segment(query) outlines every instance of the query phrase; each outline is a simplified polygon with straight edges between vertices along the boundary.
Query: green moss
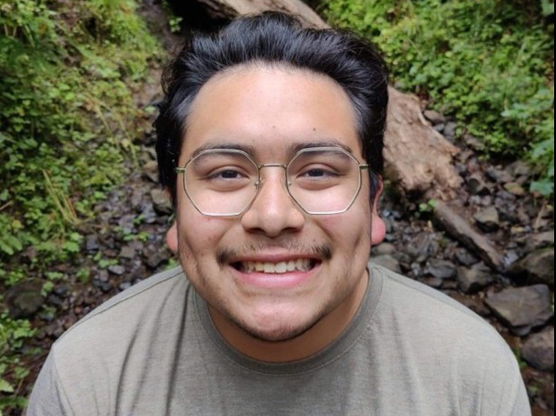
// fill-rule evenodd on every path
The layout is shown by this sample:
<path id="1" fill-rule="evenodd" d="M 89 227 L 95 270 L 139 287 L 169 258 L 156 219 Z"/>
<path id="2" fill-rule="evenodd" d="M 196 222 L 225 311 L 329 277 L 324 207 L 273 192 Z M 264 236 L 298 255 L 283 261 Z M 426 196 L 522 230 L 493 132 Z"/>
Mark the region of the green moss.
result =
<path id="1" fill-rule="evenodd" d="M 531 161 L 539 176 L 539 181 L 532 187 L 548 195 L 553 192 L 554 146 L 554 88 L 552 83 L 554 55 L 553 24 L 545 23 L 543 14 L 553 13 L 553 3 L 546 0 L 535 2 L 520 0 L 486 0 L 478 1 L 456 0 L 330 0 L 325 2 L 324 13 L 333 24 L 353 29 L 374 41 L 384 52 L 389 60 L 394 80 L 400 88 L 429 97 L 431 106 L 456 118 L 463 130 L 482 138 L 490 153 L 513 157 L 524 157 Z"/>
<path id="2" fill-rule="evenodd" d="M 0 170 L 3 186 L 0 204 L 0 220 L 11 232 L 0 232 L 0 261 L 32 244 L 47 252 L 46 260 L 55 260 L 58 256 L 57 251 L 77 222 L 86 217 L 105 189 L 122 179 L 122 157 L 133 149 L 133 140 L 140 135 L 137 121 L 144 110 L 135 107 L 132 92 L 147 75 L 149 61 L 158 57 L 160 48 L 136 13 L 134 0 L 94 0 L 86 2 L 58 2 L 53 5 L 47 1 L 25 0 L 10 1 L 0 0 L 0 106 L 3 110 L 0 117 Z M 56 246 L 39 244 L 45 242 L 59 241 Z"/>
<path id="3" fill-rule="evenodd" d="M 123 163 L 127 154 L 134 155 L 134 139 L 141 137 L 146 111 L 136 106 L 133 94 L 147 78 L 151 61 L 160 59 L 162 49 L 136 11 L 136 0 L 47 1 L 43 0 L 0 0 L 0 211 L 0 288 L 10 286 L 29 276 L 40 276 L 52 263 L 71 260 L 79 251 L 82 238 L 76 230 L 77 225 L 91 216 L 93 206 L 104 197 L 108 189 L 126 178 Z M 0 414 L 4 407 L 23 403 L 16 395 L 8 396 L 10 386 L 16 386 L 25 375 L 17 370 L 21 352 L 21 340 L 33 336 L 27 321 L 10 320 L 0 303 Z M 32 245 L 39 254 L 26 265 L 16 255 Z"/>

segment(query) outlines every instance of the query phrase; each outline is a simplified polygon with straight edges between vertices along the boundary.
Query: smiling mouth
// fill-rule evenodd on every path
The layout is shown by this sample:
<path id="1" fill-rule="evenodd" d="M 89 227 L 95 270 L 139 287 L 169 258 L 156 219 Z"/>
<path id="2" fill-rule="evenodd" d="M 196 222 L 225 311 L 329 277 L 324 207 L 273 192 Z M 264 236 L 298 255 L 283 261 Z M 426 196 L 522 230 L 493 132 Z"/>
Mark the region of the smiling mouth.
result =
<path id="1" fill-rule="evenodd" d="M 294 272 L 307 272 L 309 271 L 318 265 L 319 261 L 315 259 L 303 258 L 293 260 L 277 262 L 240 261 L 230 264 L 237 270 L 244 273 L 254 273 L 277 274 L 282 274 Z"/>

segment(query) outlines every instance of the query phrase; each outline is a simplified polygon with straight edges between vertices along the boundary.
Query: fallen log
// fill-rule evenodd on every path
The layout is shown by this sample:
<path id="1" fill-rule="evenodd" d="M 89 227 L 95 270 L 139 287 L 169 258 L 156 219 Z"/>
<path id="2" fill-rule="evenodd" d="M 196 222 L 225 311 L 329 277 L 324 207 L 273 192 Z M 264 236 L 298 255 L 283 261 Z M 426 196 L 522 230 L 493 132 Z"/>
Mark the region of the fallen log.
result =
<path id="1" fill-rule="evenodd" d="M 424 118 L 417 98 L 390 88 L 390 99 L 388 123 L 385 139 L 386 176 L 396 184 L 403 192 L 415 195 L 426 195 L 427 199 L 449 200 L 455 197 L 456 191 L 461 184 L 461 179 L 452 164 L 452 158 L 459 150 L 432 128 Z M 208 13 L 215 17 L 233 18 L 240 15 L 261 13 L 269 10 L 286 12 L 299 17 L 302 22 L 308 26 L 323 28 L 329 27 L 311 8 L 299 0 L 196 0 L 206 6 Z"/>
<path id="2" fill-rule="evenodd" d="M 459 150 L 434 129 L 430 125 L 423 116 L 418 98 L 412 95 L 402 93 L 391 87 L 389 87 L 389 100 L 388 119 L 385 140 L 384 156 L 386 161 L 386 177 L 398 184 L 400 188 L 408 192 L 424 195 L 429 199 L 448 200 L 454 198 L 456 189 L 460 187 L 462 180 L 453 165 L 452 160 Z"/>
<path id="3" fill-rule="evenodd" d="M 308 6 L 301 1 L 297 0 L 196 0 L 200 3 L 206 6 L 208 12 L 213 16 L 219 18 L 233 18 L 241 15 L 254 14 L 258 14 L 267 11 L 281 11 L 298 17 L 305 25 L 320 28 L 325 28 L 329 26 Z"/>
<path id="4" fill-rule="evenodd" d="M 434 210 L 434 214 L 436 219 L 440 224 L 450 235 L 479 256 L 487 264 L 494 269 L 503 273 L 505 268 L 502 255 L 494 245 L 485 237 L 474 229 L 465 218 L 461 215 L 452 207 L 448 204 L 441 201 L 437 201 Z"/>

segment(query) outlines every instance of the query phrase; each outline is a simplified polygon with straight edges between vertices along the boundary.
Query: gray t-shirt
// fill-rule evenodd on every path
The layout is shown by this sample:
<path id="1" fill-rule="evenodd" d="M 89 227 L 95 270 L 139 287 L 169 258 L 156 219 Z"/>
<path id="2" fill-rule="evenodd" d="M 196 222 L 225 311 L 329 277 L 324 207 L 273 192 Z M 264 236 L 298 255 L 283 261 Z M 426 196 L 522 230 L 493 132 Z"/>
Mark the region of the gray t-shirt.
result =
<path id="1" fill-rule="evenodd" d="M 55 343 L 35 385 L 28 410 L 28 416 L 51 415 L 120 415 L 124 416 L 165 415 L 288 415 L 461 416 L 527 416 L 531 414 L 527 396 L 517 363 L 511 351 L 497 332 L 478 316 L 448 297 L 423 285 L 370 264 L 370 286 L 356 318 L 336 342 L 310 358 L 292 363 L 266 363 L 253 360 L 230 347 L 213 327 L 206 305 L 179 269 L 164 272 L 140 283 L 108 301 L 71 328 Z"/>

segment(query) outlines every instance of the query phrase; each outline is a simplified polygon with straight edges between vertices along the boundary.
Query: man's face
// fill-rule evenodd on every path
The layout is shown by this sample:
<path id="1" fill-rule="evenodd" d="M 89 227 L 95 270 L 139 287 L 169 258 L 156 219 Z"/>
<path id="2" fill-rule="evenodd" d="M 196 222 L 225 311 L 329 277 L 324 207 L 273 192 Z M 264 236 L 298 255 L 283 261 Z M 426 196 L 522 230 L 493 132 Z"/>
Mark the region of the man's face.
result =
<path id="1" fill-rule="evenodd" d="M 342 214 L 318 216 L 307 215 L 296 206 L 285 189 L 283 168 L 270 167 L 261 169 L 263 184 L 253 204 L 239 217 L 225 218 L 204 216 L 196 210 L 184 192 L 181 176 L 178 180 L 177 230 L 180 261 L 189 279 L 211 307 L 211 313 L 231 322 L 237 330 L 266 341 L 282 341 L 291 339 L 305 332 L 347 302 L 351 302 L 366 286 L 366 268 L 372 239 L 371 222 L 375 215 L 370 203 L 368 175 L 364 172 L 361 192 L 349 210 Z M 327 77 L 307 71 L 278 67 L 252 65 L 236 68 L 213 78 L 201 89 L 192 106 L 179 164 L 183 167 L 200 147 L 235 146 L 252 149 L 251 157 L 259 164 L 270 163 L 288 164 L 292 149 L 322 143 L 346 146 L 361 163 L 365 163 L 357 134 L 355 113 L 348 97 L 341 87 Z M 299 260 L 297 270 L 276 274 L 273 265 Z M 248 264 L 265 263 L 269 272 L 247 272 Z"/>

